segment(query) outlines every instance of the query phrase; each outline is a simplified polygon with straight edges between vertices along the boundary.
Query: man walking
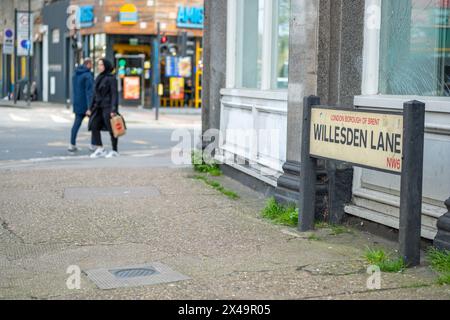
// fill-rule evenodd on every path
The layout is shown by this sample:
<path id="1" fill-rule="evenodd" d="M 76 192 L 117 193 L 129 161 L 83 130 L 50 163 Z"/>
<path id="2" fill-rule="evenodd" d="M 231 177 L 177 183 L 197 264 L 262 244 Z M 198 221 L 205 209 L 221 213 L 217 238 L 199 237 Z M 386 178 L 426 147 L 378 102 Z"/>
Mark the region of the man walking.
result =
<path id="1" fill-rule="evenodd" d="M 77 144 L 76 142 L 78 133 L 86 114 L 89 105 L 92 101 L 93 97 L 94 83 L 94 78 L 91 70 L 93 66 L 92 60 L 90 58 L 86 58 L 83 64 L 76 68 L 75 72 L 72 79 L 73 87 L 73 111 L 75 115 L 75 119 L 71 133 L 71 142 L 68 151 L 72 153 L 78 151 Z M 90 149 L 96 144 L 92 141 Z"/>

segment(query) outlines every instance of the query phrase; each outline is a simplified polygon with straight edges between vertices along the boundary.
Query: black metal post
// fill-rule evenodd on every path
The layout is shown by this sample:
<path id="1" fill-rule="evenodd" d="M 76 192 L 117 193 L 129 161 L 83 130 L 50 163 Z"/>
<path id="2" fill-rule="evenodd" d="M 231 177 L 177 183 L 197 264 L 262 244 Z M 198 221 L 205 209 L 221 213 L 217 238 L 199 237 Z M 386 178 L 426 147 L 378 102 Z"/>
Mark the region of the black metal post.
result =
<path id="1" fill-rule="evenodd" d="M 315 105 L 320 105 L 320 98 L 315 96 L 304 97 L 303 118 L 301 144 L 301 158 L 300 181 L 299 217 L 299 231 L 303 232 L 313 230 L 314 228 L 316 194 L 317 167 L 317 160 L 310 156 L 310 140 L 311 118 L 311 108 Z"/>
<path id="2" fill-rule="evenodd" d="M 399 232 L 400 252 L 407 265 L 412 267 L 420 264 L 421 219 L 422 213 L 423 164 L 424 146 L 425 108 L 425 104 L 418 101 L 411 101 L 404 104 L 404 118 L 403 149 L 403 160 L 401 181 L 400 225 Z"/>
<path id="3" fill-rule="evenodd" d="M 184 57 L 187 55 L 187 32 L 182 32 L 181 35 L 181 56 Z"/>

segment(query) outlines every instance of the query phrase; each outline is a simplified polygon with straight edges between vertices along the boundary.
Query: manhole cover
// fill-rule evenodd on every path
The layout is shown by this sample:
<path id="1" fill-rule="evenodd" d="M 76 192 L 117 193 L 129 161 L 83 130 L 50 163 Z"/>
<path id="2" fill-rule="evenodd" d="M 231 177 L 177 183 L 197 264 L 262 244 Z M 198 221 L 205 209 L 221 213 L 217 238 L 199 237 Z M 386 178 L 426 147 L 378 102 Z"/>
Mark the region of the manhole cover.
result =
<path id="1" fill-rule="evenodd" d="M 147 277 L 158 273 L 158 271 L 153 268 L 137 268 L 133 269 L 125 269 L 109 271 L 118 278 L 124 278 L 122 279 L 130 278 Z"/>
<path id="2" fill-rule="evenodd" d="M 188 280 L 191 278 L 174 271 L 167 266 L 161 263 L 153 263 L 147 265 L 129 266 L 121 268 L 109 268 L 90 270 L 85 272 L 89 279 L 95 283 L 99 288 L 105 290 L 128 287 L 137 287 L 142 286 L 176 282 L 181 281 Z"/>

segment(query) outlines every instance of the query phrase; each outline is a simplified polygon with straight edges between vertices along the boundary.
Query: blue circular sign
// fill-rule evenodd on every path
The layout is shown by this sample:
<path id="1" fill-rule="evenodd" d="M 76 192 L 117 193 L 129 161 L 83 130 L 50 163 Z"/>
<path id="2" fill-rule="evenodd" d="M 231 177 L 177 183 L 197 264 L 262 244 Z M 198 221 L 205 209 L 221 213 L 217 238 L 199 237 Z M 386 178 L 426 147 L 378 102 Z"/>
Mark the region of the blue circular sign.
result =
<path id="1" fill-rule="evenodd" d="M 29 41 L 27 40 L 22 40 L 20 44 L 21 46 L 22 47 L 26 49 L 30 48 L 29 47 Z"/>
<path id="2" fill-rule="evenodd" d="M 11 29 L 7 29 L 5 32 L 5 36 L 8 38 L 12 38 L 13 37 L 13 33 Z"/>

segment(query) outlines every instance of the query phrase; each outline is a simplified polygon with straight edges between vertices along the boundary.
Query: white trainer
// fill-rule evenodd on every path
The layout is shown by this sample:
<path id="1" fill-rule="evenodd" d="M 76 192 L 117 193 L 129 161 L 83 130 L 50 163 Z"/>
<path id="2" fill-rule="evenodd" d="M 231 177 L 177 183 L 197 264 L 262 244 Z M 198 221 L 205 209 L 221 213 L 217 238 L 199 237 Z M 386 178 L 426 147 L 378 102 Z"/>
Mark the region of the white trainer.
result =
<path id="1" fill-rule="evenodd" d="M 107 151 L 103 148 L 98 148 L 90 157 L 90 158 L 95 159 L 99 158 L 106 157 L 107 153 Z"/>
<path id="2" fill-rule="evenodd" d="M 113 151 L 109 152 L 106 156 L 106 158 L 116 158 L 120 156 L 120 154 L 119 153 L 115 151 Z"/>
<path id="3" fill-rule="evenodd" d="M 68 152 L 73 153 L 77 152 L 78 151 L 80 150 L 74 145 L 70 145 L 68 149 Z"/>

